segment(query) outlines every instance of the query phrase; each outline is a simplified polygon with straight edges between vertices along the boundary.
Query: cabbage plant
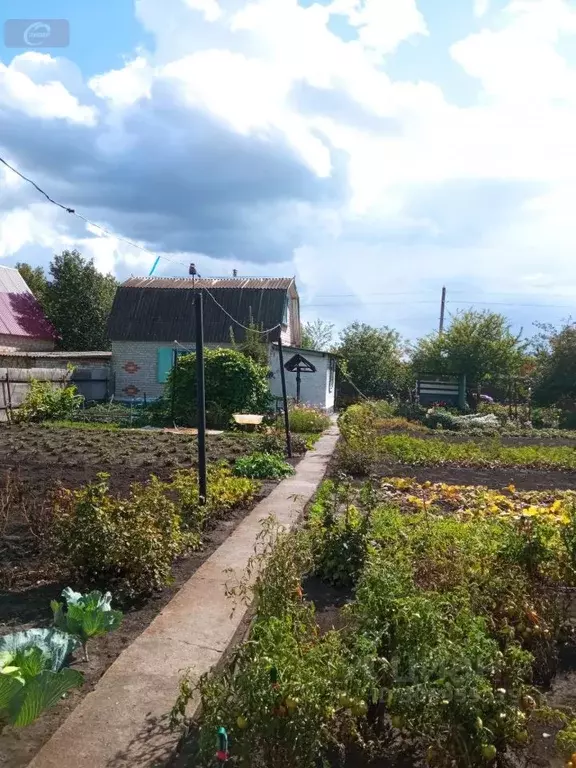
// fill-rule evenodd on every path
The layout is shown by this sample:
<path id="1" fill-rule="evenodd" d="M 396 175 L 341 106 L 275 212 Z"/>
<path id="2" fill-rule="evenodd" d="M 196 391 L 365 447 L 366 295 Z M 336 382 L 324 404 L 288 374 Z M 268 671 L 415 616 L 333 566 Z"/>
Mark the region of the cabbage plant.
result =
<path id="1" fill-rule="evenodd" d="M 111 608 L 112 595 L 109 591 L 104 594 L 98 591 L 93 591 L 84 595 L 69 588 L 64 589 L 62 595 L 66 604 L 55 601 L 50 602 L 54 617 L 54 626 L 78 638 L 82 645 L 85 661 L 88 661 L 87 642 L 91 638 L 103 635 L 117 628 L 120 624 L 123 616 L 122 612 Z"/>
<path id="2" fill-rule="evenodd" d="M 56 704 L 66 692 L 83 684 L 83 675 L 79 671 L 63 667 L 68 656 L 80 644 L 76 638 L 54 629 L 32 629 L 0 637 L 0 728 L 5 725 L 25 726 L 31 724 L 45 710 Z"/>

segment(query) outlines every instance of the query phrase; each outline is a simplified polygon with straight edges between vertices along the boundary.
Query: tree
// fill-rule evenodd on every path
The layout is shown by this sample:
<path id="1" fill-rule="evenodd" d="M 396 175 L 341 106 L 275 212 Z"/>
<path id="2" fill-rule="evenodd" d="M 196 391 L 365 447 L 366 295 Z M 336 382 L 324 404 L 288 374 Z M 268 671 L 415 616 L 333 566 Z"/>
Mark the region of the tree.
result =
<path id="1" fill-rule="evenodd" d="M 78 251 L 66 251 L 54 256 L 50 266 L 50 280 L 45 291 L 44 308 L 49 319 L 60 334 L 62 349 L 70 351 L 99 350 L 108 349 L 110 345 L 106 327 L 118 283 L 112 275 L 104 275 L 97 270 L 92 260 L 84 259 Z"/>
<path id="2" fill-rule="evenodd" d="M 441 335 L 434 333 L 419 340 L 412 352 L 412 365 L 417 373 L 453 374 L 466 374 L 469 383 L 478 383 L 502 376 L 509 376 L 519 373 L 525 356 L 526 343 L 522 343 L 518 335 L 513 333 L 507 320 L 503 315 L 488 311 L 469 310 L 457 314 L 453 317 L 447 330 Z"/>
<path id="3" fill-rule="evenodd" d="M 569 319 L 560 329 L 548 324 L 539 325 L 541 333 L 532 340 L 535 357 L 536 368 L 535 373 L 534 400 L 540 404 L 545 405 L 558 403 L 566 407 L 572 407 L 576 399 L 576 324 Z"/>
<path id="4" fill-rule="evenodd" d="M 322 351 L 330 349 L 332 343 L 334 332 L 334 325 L 319 318 L 314 321 L 310 321 L 305 323 L 302 330 L 301 346 L 305 348 Z"/>
<path id="5" fill-rule="evenodd" d="M 243 354 L 250 358 L 260 365 L 269 366 L 269 361 L 268 348 L 265 339 L 266 334 L 261 333 L 263 326 L 259 326 L 254 322 L 251 310 L 250 311 L 249 322 L 245 334 L 244 341 L 238 345 L 238 350 Z M 233 329 L 231 329 L 231 337 L 233 340 Z"/>
<path id="6" fill-rule="evenodd" d="M 403 387 L 406 381 L 407 367 L 403 360 L 403 345 L 399 333 L 387 327 L 377 328 L 363 323 L 353 322 L 341 332 L 339 345 L 336 351 L 340 354 L 348 377 L 363 394 L 369 397 L 384 397 L 390 394 L 394 394 Z"/>
<path id="7" fill-rule="evenodd" d="M 26 263 L 17 263 L 16 268 L 37 300 L 43 305 L 46 293 L 47 285 L 47 279 L 42 267 L 33 267 Z"/>

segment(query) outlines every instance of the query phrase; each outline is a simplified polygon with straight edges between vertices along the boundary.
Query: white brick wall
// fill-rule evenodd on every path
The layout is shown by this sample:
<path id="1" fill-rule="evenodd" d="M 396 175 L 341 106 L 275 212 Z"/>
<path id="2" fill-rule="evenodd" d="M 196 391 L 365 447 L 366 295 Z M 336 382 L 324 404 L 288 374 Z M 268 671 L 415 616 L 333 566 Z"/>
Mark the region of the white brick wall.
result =
<path id="1" fill-rule="evenodd" d="M 114 380 L 114 391 L 116 399 L 145 398 L 151 401 L 163 395 L 164 384 L 158 382 L 158 351 L 160 347 L 173 346 L 172 342 L 139 342 L 113 341 L 112 346 L 112 368 Z M 316 373 L 301 373 L 301 402 L 319 407 L 331 412 L 335 402 L 335 383 L 330 373 L 330 356 L 319 352 L 301 352 L 317 368 Z M 271 368 L 274 375 L 270 381 L 271 391 L 275 397 L 282 397 L 280 370 L 277 347 L 272 347 L 271 358 Z M 287 394 L 289 398 L 296 398 L 296 374 L 286 371 Z M 285 363 L 296 353 L 296 349 L 284 348 L 284 357 Z M 193 350 L 195 346 L 194 342 L 181 342 L 183 347 Z M 132 362 L 138 369 L 132 373 L 125 367 Z M 221 347 L 231 345 L 205 345 L 209 347 Z"/>

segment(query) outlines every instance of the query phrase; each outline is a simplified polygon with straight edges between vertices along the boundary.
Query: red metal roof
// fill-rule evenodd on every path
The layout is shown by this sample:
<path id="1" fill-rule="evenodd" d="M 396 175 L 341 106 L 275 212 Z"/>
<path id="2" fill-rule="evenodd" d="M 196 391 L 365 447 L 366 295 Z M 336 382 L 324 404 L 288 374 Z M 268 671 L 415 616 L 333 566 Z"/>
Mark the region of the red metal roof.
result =
<path id="1" fill-rule="evenodd" d="M 0 265 L 0 334 L 22 337 L 51 340 L 57 338 L 56 332 L 45 316 L 38 302 L 31 292 L 18 270 L 6 267 Z"/>

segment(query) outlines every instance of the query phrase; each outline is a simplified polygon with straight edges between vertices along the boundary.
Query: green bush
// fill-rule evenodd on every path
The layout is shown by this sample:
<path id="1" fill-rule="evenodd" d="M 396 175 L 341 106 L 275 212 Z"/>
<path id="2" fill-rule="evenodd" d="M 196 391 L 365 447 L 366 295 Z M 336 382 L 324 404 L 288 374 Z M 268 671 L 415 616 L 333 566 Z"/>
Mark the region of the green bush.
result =
<path id="1" fill-rule="evenodd" d="M 247 478 L 234 476 L 231 469 L 224 465 L 216 465 L 208 468 L 207 476 L 208 492 L 206 504 L 200 506 L 198 491 L 198 477 L 195 471 L 182 470 L 175 473 L 171 483 L 166 486 L 169 490 L 174 492 L 184 527 L 190 532 L 198 534 L 202 533 L 207 520 L 224 516 L 234 509 L 249 504 L 252 500 L 261 485 Z"/>
<path id="2" fill-rule="evenodd" d="M 367 553 L 370 530 L 370 509 L 362 513 L 357 506 L 351 503 L 349 485 L 327 480 L 322 484 L 310 509 L 309 516 L 309 527 L 312 533 L 312 550 L 315 562 L 315 573 L 324 580 L 339 587 L 347 587 L 355 584 L 362 570 Z"/>
<path id="3" fill-rule="evenodd" d="M 165 485 L 153 476 L 146 485 L 133 484 L 128 497 L 124 499 L 110 495 L 107 475 L 101 473 L 97 481 L 77 490 L 62 489 L 56 497 L 52 535 L 56 555 L 85 581 L 106 584 L 115 584 L 128 595 L 143 594 L 164 586 L 170 582 L 172 561 L 187 548 L 199 544 L 199 535 L 183 533 L 177 504 L 167 496 Z"/>
<path id="4" fill-rule="evenodd" d="M 330 426 L 330 417 L 324 412 L 319 409 L 310 406 L 302 405 L 295 405 L 289 409 L 289 423 L 291 431 L 297 433 L 307 433 L 322 432 Z"/>
<path id="5" fill-rule="evenodd" d="M 21 405 L 16 412 L 16 420 L 22 421 L 38 422 L 48 420 L 67 419 L 80 408 L 83 398 L 79 395 L 75 386 L 61 387 L 50 382 L 44 382 L 32 378 L 29 383 L 29 389 Z"/>
<path id="6" fill-rule="evenodd" d="M 432 408 L 427 414 L 423 422 L 426 426 L 432 429 L 444 429 L 458 431 L 461 429 L 461 423 L 455 415 L 447 410 L 442 408 Z"/>
<path id="7" fill-rule="evenodd" d="M 210 426 L 227 428 L 233 413 L 262 413 L 267 410 L 271 401 L 268 378 L 268 369 L 234 349 L 205 349 L 205 382 L 207 417 Z M 193 426 L 197 423 L 196 400 L 196 355 L 192 353 L 179 358 L 178 363 L 170 373 L 165 388 L 165 395 L 164 399 L 166 412 L 174 415 L 175 420 L 182 425 Z"/>
<path id="8" fill-rule="evenodd" d="M 295 473 L 292 466 L 285 461 L 281 456 L 275 454 L 261 453 L 254 452 L 248 456 L 237 459 L 234 469 L 235 474 L 242 477 L 251 478 L 266 478 L 279 479 Z"/>

